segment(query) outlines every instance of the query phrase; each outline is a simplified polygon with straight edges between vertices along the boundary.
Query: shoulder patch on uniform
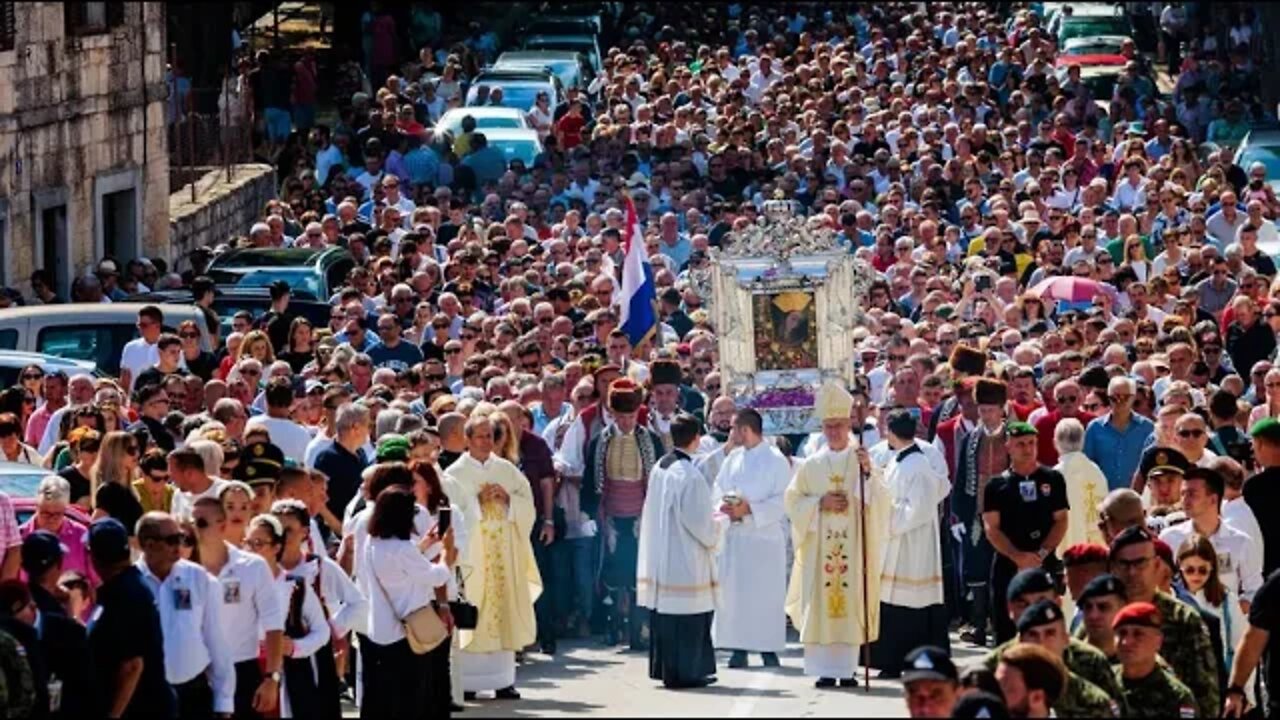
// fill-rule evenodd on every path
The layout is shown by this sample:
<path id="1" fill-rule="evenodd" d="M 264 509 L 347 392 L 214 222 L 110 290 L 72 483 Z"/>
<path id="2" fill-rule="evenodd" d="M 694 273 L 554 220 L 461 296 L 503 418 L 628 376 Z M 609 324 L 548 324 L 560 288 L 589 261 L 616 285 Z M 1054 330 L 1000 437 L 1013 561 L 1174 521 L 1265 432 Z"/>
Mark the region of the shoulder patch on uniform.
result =
<path id="1" fill-rule="evenodd" d="M 1121 714 L 1119 706 L 1114 700 L 1109 700 L 1109 704 L 1113 717 L 1121 718 Z"/>
<path id="2" fill-rule="evenodd" d="M 1195 718 L 1197 710 L 1194 706 L 1186 705 L 1180 705 L 1178 710 L 1179 718 Z"/>

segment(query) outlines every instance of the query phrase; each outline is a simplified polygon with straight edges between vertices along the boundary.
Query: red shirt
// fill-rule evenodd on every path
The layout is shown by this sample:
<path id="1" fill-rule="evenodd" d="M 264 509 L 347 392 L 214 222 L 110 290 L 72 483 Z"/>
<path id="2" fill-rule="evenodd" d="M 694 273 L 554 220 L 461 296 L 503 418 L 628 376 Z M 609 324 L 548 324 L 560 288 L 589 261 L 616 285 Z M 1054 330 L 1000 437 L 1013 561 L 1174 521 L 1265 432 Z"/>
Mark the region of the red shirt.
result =
<path id="1" fill-rule="evenodd" d="M 586 124 L 585 118 L 580 115 L 576 116 L 570 113 L 565 115 L 556 123 L 556 127 L 562 137 L 562 149 L 567 150 L 574 148 L 582 143 L 582 131 Z"/>
<path id="2" fill-rule="evenodd" d="M 1059 457 L 1054 441 L 1054 432 L 1058 423 L 1062 419 L 1061 410 L 1055 410 L 1045 414 L 1034 423 L 1038 438 L 1037 445 L 1038 449 L 1037 458 L 1039 463 L 1046 466 L 1053 466 L 1057 464 Z M 1094 419 L 1094 415 L 1081 410 L 1075 417 L 1086 427 Z"/>

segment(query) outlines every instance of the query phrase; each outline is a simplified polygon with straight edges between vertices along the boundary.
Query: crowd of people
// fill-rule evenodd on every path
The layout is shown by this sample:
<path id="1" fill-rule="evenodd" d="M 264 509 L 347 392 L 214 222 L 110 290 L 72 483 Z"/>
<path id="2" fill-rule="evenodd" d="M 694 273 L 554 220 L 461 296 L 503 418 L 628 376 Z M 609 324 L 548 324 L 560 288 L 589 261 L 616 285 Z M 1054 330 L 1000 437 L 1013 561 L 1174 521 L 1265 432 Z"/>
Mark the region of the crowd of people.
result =
<path id="1" fill-rule="evenodd" d="M 1280 627 L 1280 536 L 1265 523 L 1280 506 L 1280 390 L 1277 201 L 1266 164 L 1234 165 L 1234 151 L 1262 110 L 1261 25 L 1250 8 L 1192 3 L 1127 3 L 1135 32 L 1111 97 L 1093 97 L 1037 3 L 768 4 L 630 3 L 603 16 L 601 70 L 586 84 L 526 109 L 545 147 L 532 164 L 506 160 L 471 122 L 455 133 L 434 127 L 509 40 L 476 24 L 455 27 L 421 6 L 406 29 L 378 9 L 367 14 L 365 52 L 320 79 L 315 57 L 246 56 L 227 91 L 282 173 L 281 195 L 243 235 L 174 263 L 106 258 L 76 284 L 71 300 L 109 302 L 148 288 L 188 285 L 207 322 L 167 326 L 163 305 L 142 308 L 117 379 L 23 369 L 19 385 L 0 391 L 1 458 L 48 469 L 20 526 L 12 498 L 0 497 L 0 716 L 136 716 L 339 717 L 345 697 L 366 717 L 448 717 L 478 695 L 516 701 L 524 653 L 555 655 L 566 637 L 648 652 L 650 677 L 673 689 L 714 683 L 719 649 L 733 668 L 777 665 L 794 630 L 817 689 L 857 687 L 861 665 L 902 680 L 913 716 L 1238 716 L 1251 706 L 1280 713 L 1272 630 Z M 778 197 L 875 271 L 852 350 L 865 373 L 817 392 L 813 436 L 768 437 L 761 414 L 729 395 L 703 272 Z M 266 315 L 237 314 L 222 337 L 207 264 L 230 247 L 344 247 L 356 261 L 319 327 L 289 307 L 298 290 L 276 282 Z M 634 228 L 654 286 L 655 327 L 632 333 L 621 275 Z M 989 651 L 981 664 L 957 668 L 949 645 L 959 641 Z M 38 273 L 26 303 L 62 302 Z M 335 123 L 317 93 L 332 82 Z"/>

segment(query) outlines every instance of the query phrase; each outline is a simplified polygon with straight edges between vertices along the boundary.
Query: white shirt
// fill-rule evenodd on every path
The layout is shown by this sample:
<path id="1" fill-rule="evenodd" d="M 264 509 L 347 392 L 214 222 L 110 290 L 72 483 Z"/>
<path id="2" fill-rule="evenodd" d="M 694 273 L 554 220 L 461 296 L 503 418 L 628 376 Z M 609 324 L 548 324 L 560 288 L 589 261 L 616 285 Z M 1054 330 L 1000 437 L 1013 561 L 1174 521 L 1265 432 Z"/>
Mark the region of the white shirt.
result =
<path id="1" fill-rule="evenodd" d="M 369 596 L 369 618 L 367 638 L 380 645 L 390 645 L 405 637 L 401 624 L 402 619 L 414 611 L 428 604 L 434 597 L 435 588 L 446 584 L 451 574 L 446 566 L 428 561 L 418 550 L 413 541 L 375 538 L 370 540 L 365 550 L 364 561 L 374 578 L 368 579 L 373 591 Z"/>
<path id="2" fill-rule="evenodd" d="M 1221 512 L 1223 521 L 1261 543 L 1262 534 L 1259 523 L 1253 512 L 1242 496 L 1223 503 Z"/>
<path id="3" fill-rule="evenodd" d="M 222 626 L 228 630 L 227 638 L 233 664 L 258 658 L 259 636 L 267 632 L 284 630 L 287 605 L 281 604 L 269 567 L 262 558 L 227 544 L 228 560 L 217 576 L 222 601 L 221 610 Z M 258 628 L 256 634 L 246 631 L 252 627 Z"/>
<path id="4" fill-rule="evenodd" d="M 143 338 L 137 338 L 126 343 L 122 351 L 120 364 L 122 370 L 126 369 L 130 371 L 130 387 L 125 389 L 131 392 L 139 374 L 145 370 L 159 363 L 159 356 L 158 345 L 149 343 Z"/>
<path id="5" fill-rule="evenodd" d="M 174 494 L 170 509 L 170 513 L 177 519 L 190 519 L 196 502 L 203 498 L 218 498 L 223 487 L 227 485 L 228 481 L 217 478 L 210 478 L 211 484 L 207 489 L 199 493 L 191 493 L 178 489 Z"/>
<path id="6" fill-rule="evenodd" d="M 303 579 L 309 587 L 313 587 L 318 574 L 320 582 L 320 599 L 329 613 L 329 622 L 335 637 L 341 637 L 352 631 L 363 633 L 368 614 L 368 601 L 352 579 L 348 577 L 339 565 L 327 556 L 317 555 L 284 572 L 290 580 L 297 578 Z"/>
<path id="7" fill-rule="evenodd" d="M 315 461 L 320 453 L 332 446 L 334 438 L 328 435 L 322 427 L 308 443 L 303 456 L 303 463 L 305 467 L 309 469 L 314 468 Z"/>
<path id="8" fill-rule="evenodd" d="M 299 464 L 303 464 L 312 436 L 307 430 L 297 423 L 287 418 L 275 418 L 267 416 L 257 416 L 250 419 L 246 425 L 246 431 L 260 426 L 267 430 L 271 443 L 280 448 L 286 458 L 290 459 Z"/>
<path id="9" fill-rule="evenodd" d="M 1262 572 L 1263 562 L 1261 546 L 1246 534 L 1225 522 L 1220 522 L 1216 532 L 1208 538 L 1218 555 L 1219 576 L 1224 586 L 1245 601 L 1250 601 L 1263 582 Z M 1182 544 L 1194 533 L 1193 523 L 1189 520 L 1170 526 L 1160 533 L 1160 537 L 1177 553 Z"/>
<path id="10" fill-rule="evenodd" d="M 556 469 L 562 476 L 571 477 L 580 477 L 584 475 L 586 458 L 584 458 L 589 429 L 584 422 L 580 413 L 566 432 L 560 447 L 555 453 L 553 459 Z M 598 417 L 602 418 L 606 426 L 612 424 L 612 417 L 601 404 L 598 408 Z"/>
<path id="11" fill-rule="evenodd" d="M 360 512 L 353 514 L 349 520 L 344 523 L 343 534 L 352 538 L 352 576 L 360 592 L 367 598 L 372 598 L 372 591 L 376 593 L 376 587 L 370 584 L 368 576 L 363 570 L 369 539 L 368 526 L 373 510 L 373 503 L 369 503 Z M 414 523 L 415 527 L 411 536 L 415 541 L 430 531 L 430 515 L 419 505 L 419 511 L 415 514 Z"/>
<path id="12" fill-rule="evenodd" d="M 200 566 L 180 559 L 162 582 L 153 574 L 141 558 L 136 564 L 144 581 L 155 597 L 161 621 L 165 659 L 166 680 L 172 685 L 181 685 L 209 669 L 214 698 L 213 713 L 230 713 L 234 711 L 235 679 L 234 665 L 225 631 L 231 628 L 223 623 L 218 595 L 222 592 L 218 581 Z M 233 632 L 249 633 L 248 629 L 240 627 Z M 252 633 L 256 644 L 258 630 L 254 626 Z"/>

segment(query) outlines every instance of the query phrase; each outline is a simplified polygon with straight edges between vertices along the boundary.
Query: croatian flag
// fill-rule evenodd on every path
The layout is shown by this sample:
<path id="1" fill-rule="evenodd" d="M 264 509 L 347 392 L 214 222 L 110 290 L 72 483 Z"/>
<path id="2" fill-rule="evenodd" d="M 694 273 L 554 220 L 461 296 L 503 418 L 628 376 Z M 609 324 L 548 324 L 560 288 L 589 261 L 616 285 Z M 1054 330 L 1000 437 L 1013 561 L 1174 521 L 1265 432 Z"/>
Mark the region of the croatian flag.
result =
<path id="1" fill-rule="evenodd" d="M 628 195 L 626 202 L 625 249 L 619 298 L 620 310 L 620 327 L 627 335 L 633 346 L 638 345 L 656 330 L 656 294 L 652 270 L 645 253 L 644 242 L 633 202 Z"/>

